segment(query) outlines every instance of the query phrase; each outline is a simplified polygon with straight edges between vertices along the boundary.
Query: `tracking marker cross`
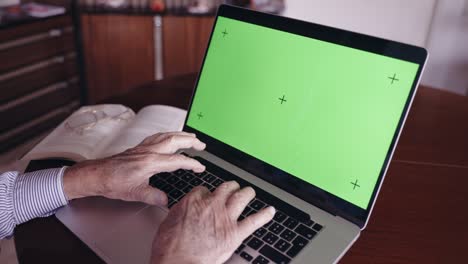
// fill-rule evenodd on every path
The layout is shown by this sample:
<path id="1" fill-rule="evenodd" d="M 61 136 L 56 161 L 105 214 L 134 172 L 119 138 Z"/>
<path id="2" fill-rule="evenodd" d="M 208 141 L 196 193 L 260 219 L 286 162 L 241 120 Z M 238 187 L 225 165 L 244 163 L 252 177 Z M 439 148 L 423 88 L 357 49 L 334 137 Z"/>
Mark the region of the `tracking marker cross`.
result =
<path id="1" fill-rule="evenodd" d="M 281 102 L 280 103 L 280 104 L 284 104 L 283 103 L 288 101 L 285 99 L 285 95 L 282 96 L 284 97 L 278 98 Z"/>
<path id="2" fill-rule="evenodd" d="M 356 178 L 355 182 L 351 182 L 352 186 L 353 184 L 353 189 L 354 191 L 357 186 L 359 189 L 360 185 L 358 185 L 358 181 Z"/>
<path id="3" fill-rule="evenodd" d="M 395 75 L 388 77 L 391 81 L 391 85 L 392 84 L 396 81 L 398 81 L 400 80 L 396 78 L 396 73 L 393 74 Z"/>

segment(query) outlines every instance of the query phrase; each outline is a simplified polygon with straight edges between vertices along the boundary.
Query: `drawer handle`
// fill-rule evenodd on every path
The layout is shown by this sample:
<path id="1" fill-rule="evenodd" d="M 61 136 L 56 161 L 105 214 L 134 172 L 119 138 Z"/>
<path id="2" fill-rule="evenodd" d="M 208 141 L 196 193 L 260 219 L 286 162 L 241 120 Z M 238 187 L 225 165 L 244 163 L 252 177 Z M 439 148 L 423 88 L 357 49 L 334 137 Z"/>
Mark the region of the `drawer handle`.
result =
<path id="1" fill-rule="evenodd" d="M 49 30 L 49 36 L 52 37 L 57 37 L 62 35 L 62 30 L 60 29 L 53 29 Z"/>
<path id="2" fill-rule="evenodd" d="M 63 56 L 59 56 L 61 57 L 54 57 L 53 60 L 55 63 L 64 63 L 65 59 L 65 57 Z"/>

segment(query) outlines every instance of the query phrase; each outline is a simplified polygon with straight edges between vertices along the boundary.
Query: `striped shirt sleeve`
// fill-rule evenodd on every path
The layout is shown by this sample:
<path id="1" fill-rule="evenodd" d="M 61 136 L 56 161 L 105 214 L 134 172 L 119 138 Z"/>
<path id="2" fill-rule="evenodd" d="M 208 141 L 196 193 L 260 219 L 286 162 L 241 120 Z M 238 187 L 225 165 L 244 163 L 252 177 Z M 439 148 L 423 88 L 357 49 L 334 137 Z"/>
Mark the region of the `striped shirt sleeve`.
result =
<path id="1" fill-rule="evenodd" d="M 63 189 L 63 178 L 65 168 L 52 169 L 37 171 L 29 173 L 21 174 L 17 172 L 6 172 L 0 175 L 0 239 L 11 236 L 16 225 L 23 223 L 37 217 L 43 217 L 48 216 L 54 213 L 56 209 L 67 204 L 68 202 Z"/>

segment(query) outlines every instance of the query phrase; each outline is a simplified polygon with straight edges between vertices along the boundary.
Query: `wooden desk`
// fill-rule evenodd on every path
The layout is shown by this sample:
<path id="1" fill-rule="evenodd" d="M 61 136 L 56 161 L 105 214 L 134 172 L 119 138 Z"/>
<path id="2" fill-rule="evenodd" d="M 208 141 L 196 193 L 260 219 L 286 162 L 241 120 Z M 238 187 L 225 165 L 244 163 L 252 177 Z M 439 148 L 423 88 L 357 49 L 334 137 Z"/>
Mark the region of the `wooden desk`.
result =
<path id="1" fill-rule="evenodd" d="M 468 200 L 468 98 L 421 86 L 418 92 L 396 152 L 372 215 L 369 224 L 353 247 L 342 259 L 341 263 L 459 263 L 465 261 L 468 241 L 468 212 L 465 208 Z M 23 262 L 65 262 L 90 263 L 99 262 L 99 259 L 53 217 L 42 219 L 36 219 L 18 227 L 15 233 L 18 255 Z M 189 101 L 195 77 L 191 74 L 176 79 L 160 81 L 137 89 L 125 96 L 113 98 L 107 102 L 123 103 L 137 110 L 148 104 L 163 103 L 186 108 Z"/>

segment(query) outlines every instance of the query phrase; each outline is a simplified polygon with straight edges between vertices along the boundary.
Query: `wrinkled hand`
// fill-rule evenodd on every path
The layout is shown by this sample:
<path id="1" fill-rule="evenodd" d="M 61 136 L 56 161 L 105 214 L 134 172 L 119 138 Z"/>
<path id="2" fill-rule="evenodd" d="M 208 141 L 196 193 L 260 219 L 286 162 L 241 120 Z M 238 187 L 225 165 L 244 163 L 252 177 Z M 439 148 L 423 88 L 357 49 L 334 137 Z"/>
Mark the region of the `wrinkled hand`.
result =
<path id="1" fill-rule="evenodd" d="M 139 201 L 155 205 L 167 205 L 167 197 L 165 193 L 148 185 L 149 178 L 156 173 L 173 171 L 181 168 L 198 172 L 204 171 L 205 167 L 197 161 L 193 159 L 179 154 L 174 154 L 180 149 L 189 149 L 204 150 L 205 144 L 198 140 L 194 134 L 183 132 L 172 132 L 170 133 L 159 133 L 147 138 L 137 146 L 127 150 L 119 154 L 106 158 L 82 162 L 66 169 L 64 176 L 64 190 L 69 200 L 82 197 L 91 196 L 102 196 L 113 199 L 119 199 L 129 201 Z"/>
<path id="2" fill-rule="evenodd" d="M 227 261 L 244 239 L 273 218 L 275 211 L 273 207 L 267 207 L 239 222 L 237 220 L 240 215 L 249 202 L 254 198 L 256 192 L 250 187 L 240 189 L 237 182 L 226 182 L 221 185 L 212 193 L 205 188 L 200 186 L 195 188 L 170 210 L 168 217 L 161 224 L 153 242 L 153 248 L 152 263 L 166 264 L 171 263 L 204 263 L 215 264 Z"/>

